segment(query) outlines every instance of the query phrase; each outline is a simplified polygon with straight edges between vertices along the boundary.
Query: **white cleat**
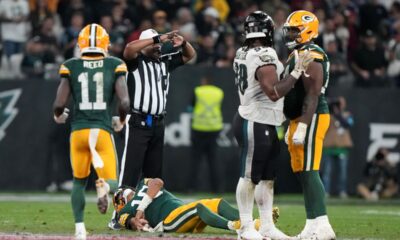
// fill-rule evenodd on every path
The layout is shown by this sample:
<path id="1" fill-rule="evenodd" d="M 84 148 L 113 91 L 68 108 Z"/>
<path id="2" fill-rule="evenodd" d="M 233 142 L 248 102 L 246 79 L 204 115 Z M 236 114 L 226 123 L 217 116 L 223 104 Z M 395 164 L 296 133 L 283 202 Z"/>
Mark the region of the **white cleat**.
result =
<path id="1" fill-rule="evenodd" d="M 260 234 L 265 238 L 263 239 L 267 238 L 273 240 L 289 240 L 294 238 L 288 236 L 284 233 L 274 226 L 266 230 L 260 230 Z"/>
<path id="2" fill-rule="evenodd" d="M 87 238 L 87 234 L 86 229 L 76 229 L 74 239 L 77 240 L 86 240 Z"/>
<path id="3" fill-rule="evenodd" d="M 335 240 L 336 236 L 330 224 L 328 223 L 326 224 L 322 224 L 313 228 L 303 229 L 303 230 L 300 234 L 295 237 L 295 239 L 302 240 Z"/>
<path id="4" fill-rule="evenodd" d="M 238 240 L 262 240 L 264 239 L 262 235 L 253 227 L 255 226 L 249 226 L 251 227 L 246 227 L 242 228 L 236 232 L 238 232 Z"/>

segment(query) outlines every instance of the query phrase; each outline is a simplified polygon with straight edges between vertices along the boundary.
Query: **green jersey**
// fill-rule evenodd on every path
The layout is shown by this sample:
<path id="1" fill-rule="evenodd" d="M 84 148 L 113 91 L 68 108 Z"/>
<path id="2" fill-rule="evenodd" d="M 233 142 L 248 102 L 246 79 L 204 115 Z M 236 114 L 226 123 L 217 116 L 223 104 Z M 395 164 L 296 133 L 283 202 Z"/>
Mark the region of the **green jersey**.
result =
<path id="1" fill-rule="evenodd" d="M 167 189 L 162 188 L 153 200 L 145 210 L 144 214 L 146 219 L 151 227 L 155 227 L 167 217 L 172 211 L 181 206 L 185 204 L 182 201 L 166 190 Z M 147 183 L 148 179 L 143 179 L 138 185 L 134 196 L 121 210 L 118 214 L 117 218 L 119 223 L 126 228 L 130 228 L 129 223 L 130 219 L 136 215 L 137 208 L 139 205 L 148 188 Z"/>
<path id="2" fill-rule="evenodd" d="M 61 77 L 68 78 L 72 95 L 74 102 L 72 123 L 71 123 L 72 131 L 81 129 L 92 128 L 100 128 L 112 132 L 111 122 L 112 112 L 112 105 L 115 89 L 114 85 L 118 77 L 126 74 L 127 70 L 125 63 L 121 59 L 113 57 L 95 58 L 84 57 L 80 58 L 73 58 L 68 60 L 61 65 L 59 73 Z"/>
<path id="3" fill-rule="evenodd" d="M 323 82 L 320 95 L 318 101 L 316 113 L 329 113 L 328 105 L 325 94 L 329 81 L 329 71 L 330 63 L 328 58 L 324 50 L 317 45 L 313 44 L 308 44 L 299 49 L 300 52 L 304 50 L 309 50 L 314 58 L 314 61 L 322 64 L 323 70 Z M 304 81 L 298 80 L 295 85 L 289 92 L 285 97 L 284 104 L 284 113 L 286 117 L 292 120 L 297 118 L 302 115 L 302 111 L 304 99 L 306 94 L 303 82 Z M 288 59 L 287 64 L 285 70 L 285 74 L 289 74 L 293 70 L 295 65 L 295 61 L 294 54 L 291 54 Z"/>

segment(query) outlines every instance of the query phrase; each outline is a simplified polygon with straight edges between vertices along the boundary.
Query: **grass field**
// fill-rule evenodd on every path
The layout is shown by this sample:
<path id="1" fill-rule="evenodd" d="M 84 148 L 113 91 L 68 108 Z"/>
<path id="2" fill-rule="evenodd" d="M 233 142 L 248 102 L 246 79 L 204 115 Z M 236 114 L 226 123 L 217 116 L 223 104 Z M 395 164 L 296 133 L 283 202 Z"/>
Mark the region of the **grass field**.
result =
<path id="1" fill-rule="evenodd" d="M 56 194 L 52 195 L 34 194 L 0 194 L 0 231 L 4 239 L 13 238 L 8 235 L 4 238 L 4 234 L 17 234 L 27 237 L 22 239 L 30 239 L 29 234 L 72 236 L 74 228 L 71 209 L 68 200 L 68 195 Z M 378 203 L 368 203 L 358 199 L 341 200 L 337 199 L 330 199 L 327 204 L 331 222 L 336 232 L 338 239 L 400 239 L 400 200 L 389 200 Z M 276 197 L 276 205 L 280 207 L 281 216 L 277 225 L 281 230 L 290 235 L 294 235 L 301 231 L 304 224 L 305 214 L 301 195 L 285 195 Z M 87 200 L 85 216 L 86 227 L 90 234 L 100 235 L 111 239 L 128 238 L 140 239 L 138 237 L 157 237 L 159 234 L 142 234 L 125 231 L 111 231 L 105 227 L 111 215 L 100 215 L 97 211 L 94 201 L 94 195 L 90 195 Z M 218 237 L 235 239 L 236 235 L 232 232 L 210 228 L 206 228 L 205 234 L 189 235 L 167 234 L 162 236 L 172 238 L 197 238 Z M 185 195 L 186 201 L 201 198 L 205 195 L 197 194 L 189 197 Z M 234 195 L 227 194 L 223 197 L 234 204 Z"/>

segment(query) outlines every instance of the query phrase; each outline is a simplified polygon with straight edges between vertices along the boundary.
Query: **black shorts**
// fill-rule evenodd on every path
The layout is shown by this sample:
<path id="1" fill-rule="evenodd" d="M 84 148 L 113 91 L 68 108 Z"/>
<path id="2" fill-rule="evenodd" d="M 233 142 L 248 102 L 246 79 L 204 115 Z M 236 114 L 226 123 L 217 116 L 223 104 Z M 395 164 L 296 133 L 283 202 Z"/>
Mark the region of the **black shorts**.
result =
<path id="1" fill-rule="evenodd" d="M 254 122 L 244 119 L 237 113 L 236 113 L 233 124 L 234 134 L 241 150 L 240 157 L 240 168 L 241 172 L 239 176 L 251 179 L 253 183 L 257 184 L 261 180 L 272 180 L 275 178 L 277 165 L 278 156 L 280 151 L 280 146 L 275 126 Z"/>

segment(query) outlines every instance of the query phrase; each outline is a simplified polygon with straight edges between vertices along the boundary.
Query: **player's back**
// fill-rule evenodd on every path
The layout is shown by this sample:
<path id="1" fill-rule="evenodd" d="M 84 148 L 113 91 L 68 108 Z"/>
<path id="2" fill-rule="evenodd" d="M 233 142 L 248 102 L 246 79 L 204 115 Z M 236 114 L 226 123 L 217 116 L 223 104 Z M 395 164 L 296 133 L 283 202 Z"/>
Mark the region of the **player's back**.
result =
<path id="1" fill-rule="evenodd" d="M 114 57 L 99 57 L 95 58 L 84 57 L 80 58 L 73 58 L 66 61 L 61 67 L 60 72 L 61 76 L 69 78 L 71 92 L 74 102 L 74 109 L 72 121 L 72 130 L 76 130 L 88 128 L 100 128 L 112 132 L 111 124 L 112 110 L 112 103 L 115 91 L 114 87 L 117 76 L 126 74 L 126 65 L 122 60 Z"/>
<path id="2" fill-rule="evenodd" d="M 145 211 L 145 217 L 148 221 L 150 226 L 154 228 L 156 226 L 161 222 L 175 209 L 185 204 L 184 203 L 167 190 L 162 188 Z M 127 214 L 131 216 L 131 217 L 135 216 L 137 208 L 148 189 L 148 187 L 145 183 L 148 179 L 144 179 L 137 186 L 135 195 L 131 201 L 126 204 L 119 214 L 120 215 L 120 219 L 123 218 L 123 214 Z"/>
<path id="3" fill-rule="evenodd" d="M 283 66 L 278 57 L 274 49 L 269 47 L 256 47 L 254 48 L 242 47 L 237 50 L 233 65 L 235 73 L 235 82 L 238 87 L 238 91 L 240 100 L 240 105 L 238 111 L 241 116 L 245 119 L 265 124 L 274 125 L 280 125 L 284 121 L 283 108 L 283 99 L 279 99 L 278 101 L 274 102 L 268 98 L 268 96 L 264 93 L 256 76 L 256 73 L 259 68 L 266 65 L 274 65 L 276 68 L 276 73 L 279 80 L 283 72 Z"/>
<path id="4" fill-rule="evenodd" d="M 326 54 L 322 48 L 315 44 L 307 44 L 298 50 L 300 51 L 309 50 L 314 58 L 314 61 L 321 63 L 323 68 L 323 81 L 322 86 L 321 93 L 318 100 L 318 105 L 315 113 L 329 113 L 327 101 L 325 95 L 326 90 L 328 86 L 329 80 L 329 60 Z M 304 99 L 306 94 L 305 89 L 303 83 L 300 79 L 285 97 L 284 106 L 284 112 L 287 118 L 292 120 L 297 118 L 302 115 L 302 110 Z M 285 74 L 289 74 L 293 69 L 295 65 L 295 60 L 293 52 L 288 58 L 287 64 L 285 70 Z"/>

